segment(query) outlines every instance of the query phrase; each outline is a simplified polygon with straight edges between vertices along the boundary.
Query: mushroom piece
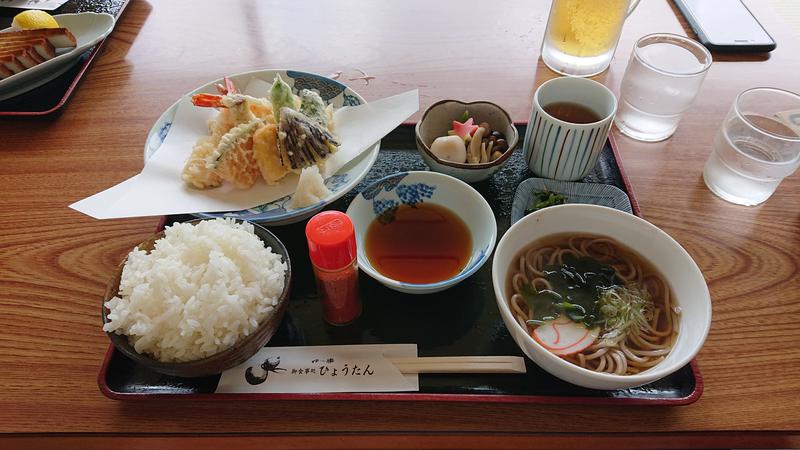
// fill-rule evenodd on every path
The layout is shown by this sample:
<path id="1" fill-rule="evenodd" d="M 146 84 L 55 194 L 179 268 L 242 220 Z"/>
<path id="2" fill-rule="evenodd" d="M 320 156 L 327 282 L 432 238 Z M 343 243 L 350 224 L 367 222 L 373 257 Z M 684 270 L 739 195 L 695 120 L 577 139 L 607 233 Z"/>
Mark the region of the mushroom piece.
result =
<path id="1" fill-rule="evenodd" d="M 485 133 L 486 129 L 481 127 L 479 127 L 474 134 L 467 150 L 467 163 L 474 164 L 480 163 L 481 159 L 481 140 Z"/>
<path id="2" fill-rule="evenodd" d="M 458 163 L 464 163 L 467 159 L 466 147 L 462 138 L 456 135 L 444 136 L 436 138 L 430 147 L 431 152 L 439 159 Z"/>

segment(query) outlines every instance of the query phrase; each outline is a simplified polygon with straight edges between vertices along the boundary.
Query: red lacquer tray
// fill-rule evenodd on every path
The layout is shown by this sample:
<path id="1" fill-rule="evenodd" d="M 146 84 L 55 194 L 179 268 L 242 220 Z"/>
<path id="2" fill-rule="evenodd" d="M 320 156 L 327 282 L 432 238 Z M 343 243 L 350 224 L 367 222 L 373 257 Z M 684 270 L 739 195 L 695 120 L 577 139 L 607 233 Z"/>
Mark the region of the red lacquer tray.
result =
<path id="1" fill-rule="evenodd" d="M 496 355 L 524 356 L 507 331 L 497 309 L 491 282 L 491 262 L 487 262 L 480 270 L 459 285 L 440 293 L 423 296 L 415 296 L 391 291 L 362 273 L 360 280 L 360 292 L 364 308 L 362 315 L 354 324 L 344 327 L 334 327 L 324 324 L 308 257 L 303 229 L 304 223 L 270 228 L 289 250 L 292 260 L 292 295 L 285 319 L 268 346 L 360 344 L 383 343 L 417 343 L 420 356 Z M 685 405 L 696 401 L 703 391 L 702 378 L 695 362 L 654 383 L 638 388 L 610 391 L 584 389 L 559 380 L 541 369 L 526 358 L 527 374 L 420 374 L 420 391 L 412 393 L 223 394 L 213 394 L 220 376 L 191 379 L 164 376 L 137 365 L 110 346 L 98 378 L 101 391 L 110 398 L 122 400 L 184 399 L 221 400 L 379 400 L 566 404 Z M 368 184 L 388 174 L 406 170 L 425 170 L 425 166 L 414 147 L 413 126 L 403 124 L 384 139 L 378 160 L 366 179 L 348 195 L 331 205 L 331 209 L 344 210 L 355 195 Z M 521 181 L 531 176 L 523 160 L 521 151 L 517 151 L 504 168 L 488 181 L 473 186 L 488 199 L 496 215 L 499 236 L 507 230 L 514 191 Z M 640 214 L 638 204 L 620 163 L 613 141 L 609 141 L 595 170 L 584 181 L 612 184 L 628 193 L 634 213 Z M 166 217 L 164 223 L 192 219 L 184 217 Z"/>

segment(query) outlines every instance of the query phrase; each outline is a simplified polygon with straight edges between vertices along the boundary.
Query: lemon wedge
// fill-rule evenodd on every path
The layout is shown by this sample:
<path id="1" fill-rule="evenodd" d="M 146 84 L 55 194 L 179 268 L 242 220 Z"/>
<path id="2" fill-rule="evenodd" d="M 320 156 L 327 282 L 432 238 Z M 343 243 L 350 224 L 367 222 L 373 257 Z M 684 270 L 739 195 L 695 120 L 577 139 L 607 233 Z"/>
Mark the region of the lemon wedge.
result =
<path id="1" fill-rule="evenodd" d="M 59 28 L 59 24 L 57 22 L 51 15 L 44 11 L 38 10 L 28 10 L 17 14 L 13 19 L 11 27 L 17 30 L 28 30 L 48 28 Z"/>

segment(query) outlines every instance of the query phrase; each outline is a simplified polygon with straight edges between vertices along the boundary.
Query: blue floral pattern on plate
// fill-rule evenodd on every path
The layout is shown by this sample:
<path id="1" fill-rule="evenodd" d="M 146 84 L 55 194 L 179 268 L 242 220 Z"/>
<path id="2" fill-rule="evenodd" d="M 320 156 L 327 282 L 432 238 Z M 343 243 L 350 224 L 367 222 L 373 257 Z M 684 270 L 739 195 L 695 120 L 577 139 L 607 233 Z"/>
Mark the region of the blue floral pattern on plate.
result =
<path id="1" fill-rule="evenodd" d="M 424 203 L 424 198 L 431 198 L 436 188 L 435 186 L 429 185 L 422 183 L 416 183 L 414 184 L 401 184 L 396 187 L 397 194 L 401 201 L 406 205 L 415 206 L 420 203 Z"/>
<path id="2" fill-rule="evenodd" d="M 334 80 L 317 75 L 294 71 L 286 71 L 286 76 L 294 81 L 291 83 L 295 91 L 298 92 L 303 89 L 307 89 L 317 91 L 324 101 L 328 102 L 338 96 L 343 94 L 346 89 L 346 86 Z M 342 104 L 350 106 L 346 101 L 354 99 L 357 105 L 362 103 L 357 97 L 346 95 Z"/>
<path id="3" fill-rule="evenodd" d="M 360 100 L 356 97 L 345 93 L 343 96 L 343 105 L 346 106 L 355 106 L 360 104 Z"/>
<path id="4" fill-rule="evenodd" d="M 374 213 L 378 218 L 381 223 L 388 223 L 394 220 L 397 209 L 402 204 L 414 207 L 424 202 L 424 198 L 432 198 L 436 189 L 436 186 L 423 183 L 403 184 L 399 182 L 408 174 L 404 172 L 390 176 L 378 181 L 361 193 L 366 200 L 372 200 L 372 208 Z M 390 192 L 394 190 L 399 200 L 376 198 L 383 191 Z"/>
<path id="5" fill-rule="evenodd" d="M 163 124 L 158 133 L 159 140 L 160 140 L 159 146 L 166 138 L 172 125 L 171 121 Z"/>
<path id="6" fill-rule="evenodd" d="M 324 182 L 331 192 L 330 196 L 314 205 L 298 209 L 291 209 L 291 196 L 286 196 L 265 204 L 246 210 L 215 213 L 195 213 L 199 217 L 231 217 L 268 224 L 286 224 L 303 220 L 352 189 L 367 173 L 377 157 L 377 148 L 365 151 L 360 164 L 350 164 L 348 171 L 337 173 Z M 344 106 L 355 106 L 364 102 L 356 93 L 340 82 L 315 74 L 289 70 L 263 70 L 229 76 L 234 80 L 238 78 L 246 80 L 254 76 L 266 81 L 272 81 L 278 73 L 296 92 L 303 88 L 317 91 L 326 102 L 337 108 Z M 159 149 L 169 133 L 178 105 L 177 101 L 156 121 L 147 138 L 144 155 L 145 162 Z M 213 92 L 213 82 L 208 85 L 192 92 Z"/>
<path id="7" fill-rule="evenodd" d="M 396 211 L 400 204 L 396 200 L 380 199 L 373 199 L 373 211 L 381 223 L 389 223 L 394 220 Z"/>
<path id="8" fill-rule="evenodd" d="M 396 174 L 385 177 L 365 189 L 362 193 L 363 197 L 368 200 L 372 200 L 383 191 L 390 192 L 409 174 L 406 172 L 401 172 Z"/>
<path id="9" fill-rule="evenodd" d="M 145 161 L 147 161 L 162 145 L 172 126 L 172 122 L 174 118 L 175 110 L 167 111 L 172 113 L 170 114 L 165 113 L 156 124 L 150 134 L 147 141 L 145 153 Z M 152 131 L 157 129 L 156 134 Z"/>

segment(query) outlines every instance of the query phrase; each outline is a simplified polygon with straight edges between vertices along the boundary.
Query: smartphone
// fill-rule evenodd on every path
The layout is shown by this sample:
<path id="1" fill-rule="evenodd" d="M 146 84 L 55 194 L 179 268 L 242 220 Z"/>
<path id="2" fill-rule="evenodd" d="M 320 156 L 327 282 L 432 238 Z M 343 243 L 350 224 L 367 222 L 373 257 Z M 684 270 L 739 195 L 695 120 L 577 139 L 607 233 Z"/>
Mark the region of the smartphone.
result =
<path id="1" fill-rule="evenodd" d="M 768 52 L 776 49 L 776 43 L 741 0 L 673 0 L 702 44 L 710 50 L 720 52 Z"/>

